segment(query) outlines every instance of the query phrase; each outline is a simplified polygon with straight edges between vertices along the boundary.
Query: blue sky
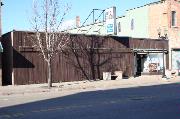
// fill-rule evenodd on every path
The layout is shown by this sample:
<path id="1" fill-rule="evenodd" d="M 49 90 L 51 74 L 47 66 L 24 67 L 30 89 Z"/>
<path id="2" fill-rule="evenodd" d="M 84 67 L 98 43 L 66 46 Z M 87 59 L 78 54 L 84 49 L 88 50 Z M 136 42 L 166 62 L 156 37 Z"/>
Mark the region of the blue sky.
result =
<path id="1" fill-rule="evenodd" d="M 71 9 L 70 9 L 68 14 L 65 18 L 65 21 L 69 21 L 75 19 L 76 16 L 79 15 L 81 20 L 81 23 L 84 22 L 84 21 L 92 10 L 92 9 L 96 8 L 97 9 L 105 9 L 114 6 L 116 6 L 117 12 L 117 16 L 121 16 L 124 15 L 125 11 L 125 10 L 136 7 L 152 2 L 159 1 L 157 0 L 64 0 L 65 2 L 70 4 L 71 5 Z M 30 18 L 32 9 L 32 1 L 34 0 L 3 0 L 1 1 L 5 4 L 4 5 L 2 8 L 2 32 L 4 33 L 14 30 L 12 29 L 19 30 L 30 30 L 29 20 L 28 19 Z"/>

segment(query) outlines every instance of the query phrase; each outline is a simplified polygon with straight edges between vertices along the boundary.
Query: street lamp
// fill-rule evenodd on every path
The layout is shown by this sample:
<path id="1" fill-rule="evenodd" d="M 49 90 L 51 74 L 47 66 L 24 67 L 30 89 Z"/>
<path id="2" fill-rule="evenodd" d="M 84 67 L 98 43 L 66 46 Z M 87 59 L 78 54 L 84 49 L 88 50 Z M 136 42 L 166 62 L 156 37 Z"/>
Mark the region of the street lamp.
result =
<path id="1" fill-rule="evenodd" d="M 157 30 L 158 32 L 159 39 L 166 40 L 167 40 L 167 29 L 164 29 L 164 36 L 161 36 L 161 29 L 160 28 Z M 165 72 L 165 65 L 164 58 L 165 54 L 164 56 L 165 53 L 164 48 L 164 40 L 163 43 L 163 69 L 162 78 L 165 78 L 166 77 Z"/>

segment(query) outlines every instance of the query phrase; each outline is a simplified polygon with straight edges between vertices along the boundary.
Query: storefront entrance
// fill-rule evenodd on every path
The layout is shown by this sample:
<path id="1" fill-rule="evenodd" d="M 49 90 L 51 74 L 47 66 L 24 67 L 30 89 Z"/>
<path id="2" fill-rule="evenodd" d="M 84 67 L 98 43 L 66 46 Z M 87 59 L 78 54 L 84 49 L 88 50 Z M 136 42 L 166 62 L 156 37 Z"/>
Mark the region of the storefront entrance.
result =
<path id="1" fill-rule="evenodd" d="M 134 68 L 135 73 L 134 71 L 135 76 L 148 75 L 158 75 L 162 74 L 163 70 L 163 67 L 166 67 L 166 59 L 165 61 L 166 53 L 168 51 L 158 50 L 159 51 L 153 50 L 154 51 L 150 50 L 147 51 L 143 50 L 137 50 L 135 53 L 135 60 L 134 64 L 135 63 L 134 67 L 135 69 Z M 164 55 L 163 54 L 164 51 Z M 164 58 L 162 57 L 164 56 Z"/>
<path id="2" fill-rule="evenodd" d="M 147 57 L 147 54 L 137 54 L 136 58 L 136 62 L 137 66 L 136 69 L 137 73 L 136 71 L 136 76 L 141 76 L 142 71 L 143 73 L 144 67 L 144 63 Z"/>

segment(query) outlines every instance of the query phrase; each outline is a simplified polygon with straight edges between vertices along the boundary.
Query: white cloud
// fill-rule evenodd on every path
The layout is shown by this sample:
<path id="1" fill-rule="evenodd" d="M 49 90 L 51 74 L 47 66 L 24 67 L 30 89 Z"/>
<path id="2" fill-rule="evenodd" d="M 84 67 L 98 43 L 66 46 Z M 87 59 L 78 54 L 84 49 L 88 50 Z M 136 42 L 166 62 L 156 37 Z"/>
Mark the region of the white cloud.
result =
<path id="1" fill-rule="evenodd" d="M 76 22 L 73 18 L 73 20 L 68 20 L 63 22 L 61 26 L 61 30 L 65 30 L 73 28 L 76 26 Z"/>

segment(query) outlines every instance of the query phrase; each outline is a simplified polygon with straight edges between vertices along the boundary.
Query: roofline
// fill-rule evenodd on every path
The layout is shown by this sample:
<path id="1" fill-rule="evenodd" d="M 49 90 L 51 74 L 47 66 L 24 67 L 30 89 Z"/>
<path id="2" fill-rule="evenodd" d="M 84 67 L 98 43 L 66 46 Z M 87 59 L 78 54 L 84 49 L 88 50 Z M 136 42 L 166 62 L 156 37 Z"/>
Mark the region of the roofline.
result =
<path id="1" fill-rule="evenodd" d="M 130 9 L 129 9 L 125 11 L 129 11 L 139 8 L 152 5 L 155 4 L 164 3 L 162 1 L 159 1 L 155 2 L 149 3 L 139 7 L 137 7 Z M 71 28 L 63 31 L 66 31 L 76 29 L 85 27 L 93 25 L 100 23 L 104 23 L 106 21 L 99 21 L 101 22 L 97 22 L 85 25 L 79 27 Z M 117 16 L 116 19 L 122 18 L 126 16 L 124 15 L 120 16 Z M 110 8 L 112 8 L 111 6 Z M 107 9 L 108 9 L 108 8 L 107 7 Z"/>
<path id="2" fill-rule="evenodd" d="M 150 6 L 151 5 L 163 3 L 162 1 L 156 1 L 158 2 L 154 2 L 150 3 L 137 7 L 130 9 L 127 10 L 125 11 L 129 11 L 140 8 L 147 6 Z"/>
<path id="3" fill-rule="evenodd" d="M 93 25 L 100 23 L 105 23 L 105 21 L 100 21 L 98 22 L 97 22 L 89 24 L 83 26 L 72 28 L 65 30 L 64 31 L 72 30 L 85 27 Z M 122 18 L 126 16 L 124 15 L 120 16 L 117 16 L 116 19 Z"/>
<path id="4" fill-rule="evenodd" d="M 14 29 L 12 30 L 2 34 L 3 35 L 13 32 L 32 32 L 34 31 L 26 30 L 16 30 Z"/>
<path id="5" fill-rule="evenodd" d="M 145 38 L 136 38 L 128 36 L 121 36 L 113 35 L 109 35 L 105 34 L 107 35 L 93 34 L 87 34 L 79 33 L 81 34 L 75 33 L 70 33 L 70 35 L 80 35 L 89 36 L 93 36 L 106 37 L 114 37 L 125 38 L 129 38 L 131 40 L 139 40 L 137 39 L 142 40 L 153 40 L 164 41 L 168 42 L 168 40 L 159 39 Z M 21 30 L 13 30 L 11 31 L 10 31 L 4 34 L 3 35 L 13 32 L 32 32 L 34 31 L 30 31 L 24 30 L 25 31 Z"/>

